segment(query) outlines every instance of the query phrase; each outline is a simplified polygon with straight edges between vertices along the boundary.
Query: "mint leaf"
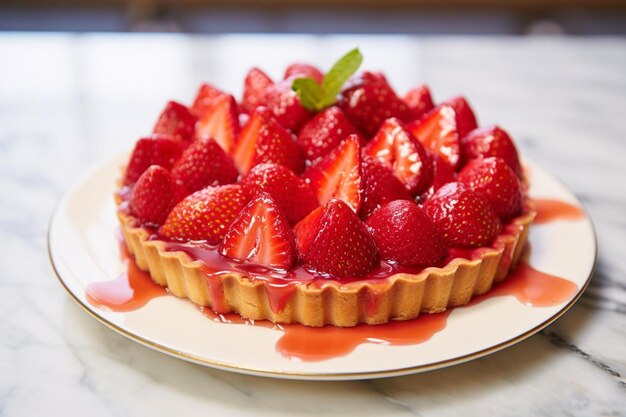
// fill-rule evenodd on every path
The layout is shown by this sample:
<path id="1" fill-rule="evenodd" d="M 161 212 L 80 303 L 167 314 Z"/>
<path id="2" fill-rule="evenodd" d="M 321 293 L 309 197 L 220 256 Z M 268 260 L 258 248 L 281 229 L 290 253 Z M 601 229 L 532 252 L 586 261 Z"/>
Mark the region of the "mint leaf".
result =
<path id="1" fill-rule="evenodd" d="M 314 111 L 318 111 L 318 103 L 320 102 L 323 95 L 322 87 L 312 78 L 307 77 L 305 78 L 298 78 L 293 81 L 292 88 L 298 95 L 303 106 L 308 109 Z"/>
<path id="2" fill-rule="evenodd" d="M 319 107 L 322 108 L 332 105 L 335 101 L 337 96 L 341 91 L 343 85 L 357 70 L 360 66 L 363 60 L 363 57 L 358 48 L 355 48 L 339 59 L 329 71 L 325 75 L 321 87 L 323 92 L 323 96 L 321 102 L 319 102 Z"/>
<path id="3" fill-rule="evenodd" d="M 358 48 L 355 48 L 340 58 L 326 74 L 321 85 L 311 78 L 298 78 L 293 81 L 292 90 L 296 92 L 300 99 L 302 105 L 306 108 L 313 111 L 319 111 L 334 104 L 345 82 L 355 73 L 362 63 L 363 57 Z"/>

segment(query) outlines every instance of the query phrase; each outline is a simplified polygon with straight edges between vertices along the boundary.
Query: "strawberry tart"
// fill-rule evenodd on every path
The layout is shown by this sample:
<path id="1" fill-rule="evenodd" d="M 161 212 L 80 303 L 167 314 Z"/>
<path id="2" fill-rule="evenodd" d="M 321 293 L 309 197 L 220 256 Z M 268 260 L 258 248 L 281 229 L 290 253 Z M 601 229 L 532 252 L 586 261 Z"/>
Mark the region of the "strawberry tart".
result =
<path id="1" fill-rule="evenodd" d="M 526 198 L 526 184 L 514 142 L 500 126 L 479 127 L 471 106 L 462 96 L 435 103 L 427 86 L 419 86 L 399 97 L 381 73 L 357 71 L 363 58 L 357 48 L 342 57 L 326 74 L 306 63 L 289 65 L 281 81 L 275 81 L 256 67 L 247 72 L 241 101 L 209 84 L 203 84 L 190 107 L 171 100 L 162 111 L 151 134 L 138 140 L 122 173 L 116 195 L 118 217 L 130 252 L 134 255 L 137 265 L 173 294 L 219 313 L 237 313 L 247 319 L 320 326 L 348 326 L 412 319 L 423 313 L 433 313 L 464 304 L 506 278 L 517 262 L 535 214 Z"/>

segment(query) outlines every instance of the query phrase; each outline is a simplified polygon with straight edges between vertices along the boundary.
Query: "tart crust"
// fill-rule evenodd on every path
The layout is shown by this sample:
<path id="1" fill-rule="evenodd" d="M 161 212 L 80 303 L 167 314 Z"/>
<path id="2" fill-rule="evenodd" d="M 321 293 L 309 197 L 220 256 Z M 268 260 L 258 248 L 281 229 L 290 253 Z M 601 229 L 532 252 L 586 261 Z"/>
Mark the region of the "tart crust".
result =
<path id="1" fill-rule="evenodd" d="M 493 285 L 505 279 L 520 258 L 532 221 L 537 213 L 529 207 L 525 212 L 508 223 L 506 230 L 497 237 L 492 247 L 476 249 L 477 259 L 455 258 L 443 267 L 429 267 L 417 274 L 398 273 L 387 278 L 373 279 L 342 283 L 332 280 L 325 280 L 320 286 L 304 282 L 296 285 L 295 291 L 280 310 L 273 308 L 265 281 L 251 278 L 236 272 L 209 276 L 203 270 L 203 263 L 190 257 L 187 253 L 180 251 L 168 251 L 164 241 L 150 239 L 149 231 L 137 226 L 134 218 L 118 210 L 118 216 L 129 251 L 134 257 L 139 268 L 150 273 L 154 282 L 165 287 L 176 296 L 189 299 L 199 306 L 208 306 L 221 313 L 237 313 L 246 319 L 257 320 L 267 319 L 277 323 L 299 323 L 309 326 L 333 325 L 343 327 L 355 326 L 360 323 L 381 324 L 393 320 L 406 320 L 415 318 L 421 313 L 435 313 L 444 311 L 450 307 L 465 305 L 475 296 L 489 291 Z"/>

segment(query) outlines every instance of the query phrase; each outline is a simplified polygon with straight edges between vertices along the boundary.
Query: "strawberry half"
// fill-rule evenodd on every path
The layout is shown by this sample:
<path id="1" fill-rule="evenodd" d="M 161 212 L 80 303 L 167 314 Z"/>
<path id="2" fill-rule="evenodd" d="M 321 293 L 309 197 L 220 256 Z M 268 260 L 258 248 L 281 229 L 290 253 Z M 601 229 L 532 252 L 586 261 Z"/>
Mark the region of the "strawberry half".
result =
<path id="1" fill-rule="evenodd" d="M 163 223 L 167 217 L 172 207 L 185 196 L 186 192 L 183 186 L 176 181 L 165 168 L 157 165 L 152 165 L 140 176 L 133 189 L 129 203 L 130 213 L 139 220 L 142 225 L 157 226 Z"/>
<path id="2" fill-rule="evenodd" d="M 324 204 L 334 198 L 342 200 L 356 212 L 360 209 L 362 184 L 361 175 L 361 156 L 359 139 L 357 135 L 350 135 L 332 152 L 315 165 L 309 168 L 302 176 L 311 186 L 314 191 L 320 204 Z"/>
<path id="3" fill-rule="evenodd" d="M 489 127 L 474 129 L 466 136 L 461 141 L 462 155 L 465 162 L 478 158 L 497 157 L 503 159 L 514 171 L 518 177 L 522 178 L 522 171 L 516 146 L 506 131 L 497 126 L 489 126 Z"/>
<path id="4" fill-rule="evenodd" d="M 333 106 L 320 112 L 304 124 L 298 135 L 298 142 L 302 149 L 307 160 L 315 162 L 332 151 L 349 135 L 359 133 L 357 128 L 351 123 L 340 108 Z"/>
<path id="5" fill-rule="evenodd" d="M 420 85 L 409 90 L 403 99 L 412 113 L 412 120 L 416 120 L 422 117 L 424 114 L 433 109 L 434 105 L 430 91 L 427 85 Z"/>
<path id="6" fill-rule="evenodd" d="M 312 113 L 303 107 L 296 92 L 292 90 L 293 78 L 289 78 L 270 86 L 265 90 L 265 94 L 261 100 L 261 104 L 269 109 L 279 123 L 287 129 L 293 132 L 297 132 L 302 125 L 311 117 Z"/>
<path id="7" fill-rule="evenodd" d="M 203 83 L 200 87 L 192 105 L 191 110 L 196 116 L 201 117 L 209 110 L 212 108 L 215 101 L 227 95 L 227 94 L 208 83 Z"/>
<path id="8" fill-rule="evenodd" d="M 407 127 L 412 134 L 427 148 L 437 153 L 454 169 L 458 167 L 460 160 L 460 135 L 457 121 L 456 112 L 452 106 L 446 105 L 441 105 L 430 111 L 421 119 L 408 124 Z"/>
<path id="9" fill-rule="evenodd" d="M 393 173 L 390 169 L 384 166 L 371 156 L 365 155 L 362 160 L 363 201 L 360 211 L 361 218 L 367 218 L 376 210 L 383 205 L 394 200 L 411 200 L 411 195 L 404 185 Z"/>
<path id="10" fill-rule="evenodd" d="M 277 122 L 267 109 L 260 107 L 254 111 L 250 119 L 243 129 L 232 151 L 235 164 L 241 174 L 247 174 L 254 165 L 271 162 L 284 165 L 296 173 L 303 172 L 304 162 L 301 151 L 292 134 Z"/>
<path id="11" fill-rule="evenodd" d="M 290 223 L 295 224 L 307 215 L 319 205 L 315 194 L 311 186 L 287 168 L 281 165 L 268 163 L 255 166 L 241 182 L 244 191 L 249 198 L 253 198 L 262 193 L 266 193 L 270 195 L 274 201 L 281 209 Z"/>
<path id="12" fill-rule="evenodd" d="M 248 202 L 240 185 L 231 184 L 215 187 L 207 187 L 188 196 L 177 204 L 172 210 L 159 230 L 160 235 L 170 239 L 188 241 L 205 241 L 210 244 L 217 244 L 222 240 L 230 225 Z"/>
<path id="13" fill-rule="evenodd" d="M 457 129 L 460 137 L 463 137 L 478 126 L 476 118 L 474 113 L 466 99 L 461 96 L 456 96 L 442 103 L 451 106 L 455 110 L 457 123 Z"/>
<path id="14" fill-rule="evenodd" d="M 231 224 L 222 242 L 219 250 L 222 255 L 242 262 L 285 271 L 291 268 L 296 258 L 295 238 L 288 222 L 277 205 L 268 193 L 262 193 L 246 205 L 237 217 Z"/>
<path id="15" fill-rule="evenodd" d="M 349 81 L 339 97 L 338 105 L 351 121 L 355 125 L 369 137 L 376 133 L 383 121 L 391 117 L 396 117 L 403 121 L 411 120 L 412 112 L 404 102 L 394 92 L 383 75 L 379 73 L 363 72 L 360 76 Z"/>
<path id="16" fill-rule="evenodd" d="M 223 95 L 213 101 L 211 107 L 207 108 L 202 116 L 196 124 L 195 133 L 196 138 L 208 137 L 214 139 L 223 150 L 228 153 L 231 149 L 240 132 L 239 119 L 237 108 L 237 104 L 233 96 L 227 95 Z"/>
<path id="17" fill-rule="evenodd" d="M 471 160 L 459 173 L 459 181 L 481 195 L 490 203 L 494 210 L 501 220 L 505 221 L 517 215 L 522 211 L 523 205 L 523 191 L 522 186 L 518 177 L 508 164 L 501 158 L 490 157 L 488 158 Z"/>
<path id="18" fill-rule="evenodd" d="M 177 140 L 170 136 L 164 135 L 153 135 L 153 136 L 141 138 L 136 143 L 126 168 L 124 180 L 124 185 L 135 183 L 150 165 L 158 165 L 169 170 L 179 158 L 184 148 L 184 144 L 179 140 Z"/>
<path id="19" fill-rule="evenodd" d="M 287 67 L 283 79 L 286 79 L 294 77 L 300 78 L 305 77 L 313 78 L 315 80 L 320 84 L 322 83 L 324 76 L 320 70 L 314 66 L 308 64 L 300 63 L 294 63 Z"/>
<path id="20" fill-rule="evenodd" d="M 268 87 L 272 86 L 274 83 L 270 77 L 266 75 L 263 71 L 255 67 L 249 70 L 244 82 L 244 88 L 242 100 L 242 107 L 246 112 L 251 113 L 259 106 L 261 105 L 261 101 Z"/>
<path id="21" fill-rule="evenodd" d="M 488 202 L 481 196 L 459 182 L 452 182 L 445 185 L 436 191 L 434 195 L 425 202 L 422 207 L 424 211 L 431 219 L 439 229 L 449 246 L 472 247 L 483 246 L 491 243 L 501 230 L 502 226 L 495 212 Z"/>
<path id="22" fill-rule="evenodd" d="M 379 254 L 375 244 L 365 225 L 348 205 L 341 200 L 333 199 L 311 213 L 295 226 L 294 230 L 299 255 L 306 265 L 320 273 L 338 277 L 355 277 L 363 275 L 372 270 L 378 262 Z"/>
<path id="23" fill-rule="evenodd" d="M 190 145 L 182 154 L 180 158 L 174 165 L 172 169 L 172 174 L 176 179 L 180 181 L 192 192 L 208 186 L 212 186 L 232 183 L 236 181 L 238 177 L 238 173 L 233 163 L 229 157 L 215 141 L 206 137 L 197 140 Z"/>
<path id="24" fill-rule="evenodd" d="M 426 215 L 418 205 L 411 201 L 397 200 L 384 205 L 367 219 L 366 223 L 380 252 L 382 258 L 403 265 L 419 266 L 424 265 L 431 265 L 442 259 L 447 253 L 447 249 L 441 234 L 430 218 Z"/>
<path id="25" fill-rule="evenodd" d="M 185 140 L 189 140 L 193 139 L 194 131 L 197 118 L 186 106 L 174 101 L 169 101 L 159 117 L 152 132 L 152 133 L 170 135 L 176 139 Z"/>
<path id="26" fill-rule="evenodd" d="M 383 123 L 376 135 L 365 148 L 365 153 L 375 158 L 382 164 L 392 170 L 397 177 L 411 193 L 416 194 L 423 192 L 430 184 L 432 180 L 432 162 L 423 145 L 411 134 L 400 120 L 396 118 L 390 118 Z"/>

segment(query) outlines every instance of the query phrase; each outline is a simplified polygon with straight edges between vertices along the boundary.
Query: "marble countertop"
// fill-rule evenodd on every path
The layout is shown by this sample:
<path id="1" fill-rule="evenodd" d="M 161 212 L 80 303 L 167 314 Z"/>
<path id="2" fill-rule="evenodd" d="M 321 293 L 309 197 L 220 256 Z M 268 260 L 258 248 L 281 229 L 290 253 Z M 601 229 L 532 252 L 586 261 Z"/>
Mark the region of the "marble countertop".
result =
<path id="1" fill-rule="evenodd" d="M 624 255 L 626 195 L 626 39 L 536 38 L 456 38 L 264 36 L 191 37 L 174 35 L 0 34 L 0 227 L 0 238 L 4 243 L 0 271 L 0 416 L 77 415 L 103 416 L 197 414 L 232 416 L 255 415 L 380 415 L 626 416 L 626 261 Z M 506 350 L 458 366 L 411 376 L 352 382 L 298 382 L 247 376 L 205 368 L 157 353 L 112 332 L 85 314 L 60 287 L 48 263 L 45 234 L 51 212 L 62 193 L 96 161 L 124 150 L 149 129 L 167 98 L 189 101 L 203 79 L 240 94 L 245 69 L 258 64 L 276 77 L 288 62 L 295 60 L 319 62 L 323 66 L 356 44 L 366 55 L 365 67 L 384 70 L 399 92 L 422 81 L 431 85 L 437 100 L 460 93 L 468 96 L 483 124 L 496 122 L 510 131 L 524 154 L 562 179 L 586 205 L 596 225 L 600 247 L 598 269 L 585 295 L 565 316 L 538 334 Z"/>

